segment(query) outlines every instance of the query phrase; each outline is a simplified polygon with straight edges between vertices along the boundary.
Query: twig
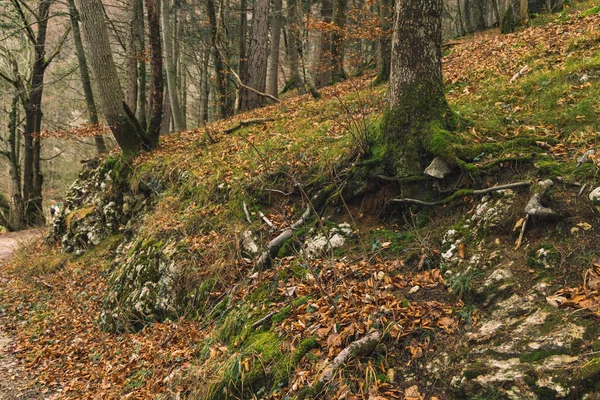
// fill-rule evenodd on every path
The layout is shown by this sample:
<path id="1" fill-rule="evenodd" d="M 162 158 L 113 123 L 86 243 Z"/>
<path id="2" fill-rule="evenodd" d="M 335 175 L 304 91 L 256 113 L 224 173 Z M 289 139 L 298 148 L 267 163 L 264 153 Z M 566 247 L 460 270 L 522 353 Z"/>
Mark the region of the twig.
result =
<path id="1" fill-rule="evenodd" d="M 515 250 L 514 248 L 515 251 L 519 249 L 521 247 L 524 234 L 529 217 L 529 214 L 527 214 L 524 219 L 523 224 L 522 223 L 520 234 L 516 243 Z"/>
<path id="2" fill-rule="evenodd" d="M 239 121 L 236 125 L 223 131 L 224 134 L 229 134 L 243 127 L 254 124 L 259 124 L 268 122 L 272 122 L 276 120 L 275 118 L 258 118 L 254 119 L 244 120 Z"/>
<path id="3" fill-rule="evenodd" d="M 252 329 L 255 330 L 259 327 L 264 323 L 268 321 L 276 314 L 277 314 L 277 311 L 273 311 L 269 313 L 264 317 L 257 321 L 252 325 Z"/>
<path id="4" fill-rule="evenodd" d="M 252 223 L 251 217 L 246 204 L 247 203 L 243 202 L 243 209 L 246 216 L 246 218 L 249 224 L 253 224 Z"/>
<path id="5" fill-rule="evenodd" d="M 261 212 L 259 210 L 259 217 L 270 227 L 275 230 L 276 228 L 272 222 Z"/>
<path id="6" fill-rule="evenodd" d="M 514 183 L 496 186 L 485 189 L 473 190 L 469 192 L 464 193 L 465 196 L 470 195 L 478 195 L 487 194 L 496 191 L 514 188 L 531 185 L 529 182 L 518 182 Z M 428 202 L 416 199 L 407 198 L 397 199 L 392 199 L 391 202 L 402 203 L 407 203 L 420 205 L 427 206 L 433 206 L 442 205 L 447 203 L 455 198 L 456 193 L 442 200 L 434 202 Z"/>
<path id="7" fill-rule="evenodd" d="M 244 84 L 239 76 L 234 70 L 233 68 L 229 67 L 229 65 L 225 63 L 227 66 L 229 70 L 235 78 L 238 86 L 239 86 L 254 93 L 259 95 L 260 96 L 266 97 L 272 100 L 277 103 L 278 103 L 282 102 L 277 98 L 269 94 L 258 91 L 258 90 L 248 86 Z"/>
<path id="8" fill-rule="evenodd" d="M 587 185 L 587 183 L 585 183 L 581 188 L 578 194 L 578 196 L 582 196 L 581 195 L 585 189 Z"/>

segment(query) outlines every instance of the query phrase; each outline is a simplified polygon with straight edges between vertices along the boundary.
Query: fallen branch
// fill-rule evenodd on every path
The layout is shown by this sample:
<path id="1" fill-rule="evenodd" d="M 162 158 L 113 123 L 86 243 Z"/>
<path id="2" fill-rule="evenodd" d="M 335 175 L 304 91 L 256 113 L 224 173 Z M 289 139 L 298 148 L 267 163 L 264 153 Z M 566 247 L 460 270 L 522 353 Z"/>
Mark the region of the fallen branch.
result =
<path id="1" fill-rule="evenodd" d="M 276 228 L 274 224 L 261 212 L 259 210 L 259 216 L 268 226 L 274 230 L 276 230 Z"/>
<path id="2" fill-rule="evenodd" d="M 252 325 L 252 329 L 255 330 L 260 327 L 263 323 L 268 322 L 276 313 L 277 315 L 277 311 L 273 311 L 269 313 L 264 317 L 257 321 Z"/>
<path id="3" fill-rule="evenodd" d="M 243 203 L 243 209 L 247 220 L 249 224 L 252 224 L 252 222 L 249 211 L 248 210 L 247 205 L 244 201 Z"/>
<path id="4" fill-rule="evenodd" d="M 272 100 L 277 103 L 278 103 L 282 102 L 277 98 L 269 94 L 258 91 L 258 90 L 248 86 L 244 84 L 239 76 L 234 70 L 234 69 L 230 67 L 226 64 L 227 65 L 229 70 L 235 78 L 238 87 L 241 87 L 254 93 L 260 95 L 258 96 L 266 97 Z"/>
<path id="5" fill-rule="evenodd" d="M 353 342 L 341 351 L 330 364 L 326 366 L 321 376 L 315 385 L 315 389 L 318 393 L 325 384 L 331 380 L 338 368 L 347 363 L 350 358 L 354 356 L 357 357 L 361 357 L 370 354 L 381 340 L 381 333 L 378 331 L 373 331 L 366 336 L 358 340 Z"/>
<path id="6" fill-rule="evenodd" d="M 229 134 L 243 127 L 254 124 L 258 124 L 275 121 L 275 118 L 258 118 L 254 119 L 244 120 L 239 121 L 236 125 L 223 131 L 224 134 Z"/>
<path id="7" fill-rule="evenodd" d="M 501 190 L 516 188 L 530 185 L 530 182 L 519 182 L 515 183 L 495 186 L 486 189 L 472 190 L 460 190 L 442 200 L 434 202 L 428 202 L 416 199 L 407 198 L 397 199 L 392 199 L 391 202 L 400 203 L 404 203 L 420 205 L 427 206 L 436 206 L 446 204 L 460 196 L 470 196 L 487 194 L 493 192 Z"/>
<path id="8" fill-rule="evenodd" d="M 260 270 L 269 267 L 272 260 L 286 241 L 292 237 L 294 232 L 304 224 L 311 213 L 311 208 L 309 205 L 301 217 L 301 218 L 279 234 L 276 238 L 270 241 L 265 251 L 261 255 L 255 264 L 255 268 Z"/>

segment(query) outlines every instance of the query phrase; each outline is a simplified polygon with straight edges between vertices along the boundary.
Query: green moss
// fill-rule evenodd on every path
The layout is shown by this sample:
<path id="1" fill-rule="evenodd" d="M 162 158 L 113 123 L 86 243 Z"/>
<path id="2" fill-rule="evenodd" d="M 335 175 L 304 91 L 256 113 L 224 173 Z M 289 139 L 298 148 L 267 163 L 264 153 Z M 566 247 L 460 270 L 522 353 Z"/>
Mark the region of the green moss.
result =
<path id="1" fill-rule="evenodd" d="M 485 364 L 481 363 L 474 363 L 472 364 L 467 366 L 463 372 L 463 376 L 468 380 L 472 380 L 478 377 L 479 376 L 484 375 L 490 371 L 489 366 Z"/>
<path id="2" fill-rule="evenodd" d="M 317 343 L 316 339 L 311 337 L 312 338 L 307 338 L 300 342 L 298 346 L 294 351 L 291 357 L 291 365 L 295 367 L 308 352 L 313 349 L 319 347 L 318 343 Z"/>
<path id="3" fill-rule="evenodd" d="M 558 350 L 540 350 L 532 352 L 520 354 L 519 359 L 521 362 L 526 363 L 535 362 L 554 355 L 564 354 L 564 351 Z"/>
<path id="4" fill-rule="evenodd" d="M 584 18 L 585 17 L 590 16 L 595 14 L 600 13 L 600 5 L 593 7 L 586 10 L 582 12 L 580 16 Z"/>
<path id="5" fill-rule="evenodd" d="M 504 34 L 510 33 L 514 32 L 519 22 L 515 21 L 512 5 L 509 4 L 503 16 L 501 26 L 501 33 Z"/>
<path id="6" fill-rule="evenodd" d="M 600 357 L 594 357 L 583 366 L 580 373 L 581 378 L 585 380 L 594 379 L 598 378 L 600 375 Z"/>

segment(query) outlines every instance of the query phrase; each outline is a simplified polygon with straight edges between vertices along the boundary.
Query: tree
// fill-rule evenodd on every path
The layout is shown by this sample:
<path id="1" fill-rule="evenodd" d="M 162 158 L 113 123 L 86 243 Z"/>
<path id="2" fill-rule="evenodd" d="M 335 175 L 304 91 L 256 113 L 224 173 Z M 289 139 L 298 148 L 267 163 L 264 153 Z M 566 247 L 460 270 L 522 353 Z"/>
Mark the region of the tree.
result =
<path id="1" fill-rule="evenodd" d="M 266 81 L 268 58 L 268 22 L 269 0 L 256 0 L 254 6 L 252 20 L 251 39 L 248 54 L 248 80 L 243 84 L 264 94 L 266 87 Z M 239 98 L 239 111 L 245 111 L 250 110 L 264 105 L 264 96 L 241 86 Z"/>
<path id="2" fill-rule="evenodd" d="M 448 116 L 452 117 L 444 94 L 441 62 L 442 58 L 441 46 L 442 42 L 441 26 L 442 0 L 398 0 L 396 4 L 390 78 L 388 89 L 389 104 L 382 122 L 382 143 L 388 164 L 397 176 L 420 174 L 426 153 L 450 157 L 449 151 L 452 137 L 446 129 Z"/>
<path id="3" fill-rule="evenodd" d="M 133 155 L 144 149 L 149 150 L 158 145 L 158 138 L 160 122 L 162 114 L 162 61 L 156 59 L 158 27 L 158 17 L 153 0 L 148 0 L 147 4 L 152 52 L 154 94 L 153 109 L 155 110 L 160 104 L 161 112 L 157 113 L 153 110 L 149 132 L 145 131 L 127 104 L 121 87 L 108 38 L 108 33 L 104 17 L 103 5 L 100 0 L 80 0 L 79 6 L 84 35 L 89 51 L 88 55 L 95 75 L 99 92 L 99 97 L 106 120 L 117 142 L 125 155 Z M 160 79 L 156 78 L 157 61 L 160 65 Z M 160 38 L 158 38 L 158 50 L 160 50 Z"/>
<path id="4" fill-rule="evenodd" d="M 98 125 L 99 123 L 97 112 L 86 58 L 79 27 L 79 14 L 75 6 L 74 0 L 68 0 L 67 3 L 69 10 L 74 44 L 79 66 L 81 82 L 83 87 L 86 104 L 88 112 L 88 116 L 90 123 Z M 94 137 L 96 148 L 99 155 L 107 151 L 106 145 L 102 136 L 97 135 Z"/>
<path id="5" fill-rule="evenodd" d="M 163 39 L 165 56 L 166 72 L 168 85 L 167 85 L 171 109 L 173 119 L 176 131 L 186 131 L 186 125 L 185 116 L 180 105 L 177 81 L 177 76 L 175 56 L 175 51 L 173 43 L 173 31 L 170 17 L 172 14 L 169 0 L 162 0 L 162 10 L 161 15 Z"/>
<path id="6" fill-rule="evenodd" d="M 50 9 L 54 2 L 53 0 L 40 0 L 35 12 L 19 0 L 11 0 L 15 12 L 20 25 L 18 29 L 25 32 L 26 39 L 33 53 L 30 67 L 24 77 L 15 58 L 8 54 L 9 63 L 12 67 L 11 73 L 0 72 L 0 77 L 11 84 L 17 91 L 21 105 L 25 112 L 25 129 L 23 134 L 24 154 L 22 197 L 23 201 L 25 225 L 33 225 L 43 223 L 45 219 L 42 206 L 42 197 L 43 177 L 41 169 L 41 139 L 36 135 L 41 131 L 43 114 L 42 109 L 42 104 L 44 85 L 44 76 L 48 67 L 59 53 L 70 31 L 70 27 L 66 29 L 61 36 L 54 50 L 48 55 L 46 51 L 48 22 L 50 18 Z"/>
<path id="7" fill-rule="evenodd" d="M 274 0 L 274 12 L 271 33 L 271 48 L 269 70 L 269 83 L 268 87 L 270 96 L 278 97 L 278 80 L 279 58 L 280 43 L 282 23 L 282 0 Z"/>
<path id="8" fill-rule="evenodd" d="M 375 84 L 386 82 L 389 81 L 391 61 L 391 50 L 392 44 L 390 35 L 392 19 L 393 4 L 393 0 L 380 0 L 380 8 L 379 13 L 380 21 L 383 33 L 379 40 L 381 56 L 381 66 L 377 77 L 375 81 Z"/>
<path id="9" fill-rule="evenodd" d="M 332 36 L 331 42 L 332 80 L 334 84 L 346 78 L 346 74 L 344 68 L 344 36 L 346 25 L 346 18 L 347 0 L 336 0 L 333 18 L 333 22 L 335 26 Z"/>

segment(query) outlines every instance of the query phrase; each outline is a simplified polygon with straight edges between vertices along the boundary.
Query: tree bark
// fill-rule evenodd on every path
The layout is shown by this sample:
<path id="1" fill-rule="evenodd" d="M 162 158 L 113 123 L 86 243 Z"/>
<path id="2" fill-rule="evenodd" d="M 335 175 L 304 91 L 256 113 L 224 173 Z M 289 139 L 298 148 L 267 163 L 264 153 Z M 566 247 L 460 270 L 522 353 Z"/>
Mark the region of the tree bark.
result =
<path id="1" fill-rule="evenodd" d="M 300 28 L 297 22 L 299 13 L 296 0 L 287 0 L 288 13 L 287 20 L 288 29 L 287 44 L 287 55 L 290 72 L 290 80 L 285 86 L 291 89 L 298 89 L 299 93 L 304 93 L 304 85 L 299 70 L 299 53 L 301 45 L 300 38 Z"/>
<path id="2" fill-rule="evenodd" d="M 104 18 L 103 6 L 100 0 L 79 0 L 79 6 L 84 36 L 88 46 L 89 57 L 97 82 L 100 100 L 105 117 L 117 142 L 126 156 L 137 154 L 141 149 L 148 149 L 152 146 L 139 124 L 127 106 L 119 80 L 108 38 L 108 33 Z"/>
<path id="3" fill-rule="evenodd" d="M 240 26 L 239 49 L 239 57 L 238 74 L 240 78 L 243 82 L 247 82 L 247 51 L 246 47 L 247 43 L 247 28 L 248 24 L 247 13 L 248 3 L 247 5 L 247 0 L 240 0 Z"/>
<path id="4" fill-rule="evenodd" d="M 333 83 L 339 82 L 347 77 L 344 68 L 344 40 L 346 24 L 346 18 L 347 0 L 336 0 L 333 21 L 336 29 L 333 31 L 331 43 L 332 71 L 332 79 Z"/>
<path id="5" fill-rule="evenodd" d="M 392 0 L 380 0 L 380 21 L 383 32 L 383 36 L 379 40 L 381 56 L 381 65 L 379 73 L 375 81 L 376 84 L 386 82 L 389 80 L 391 64 L 391 54 L 392 42 L 391 38 L 392 24 L 392 13 L 394 6 Z"/>
<path id="6" fill-rule="evenodd" d="M 148 128 L 148 138 L 152 148 L 158 146 L 162 119 L 163 117 L 163 105 L 164 93 L 162 63 L 162 47 L 160 37 L 160 29 L 157 5 L 155 0 L 145 0 L 145 4 L 147 11 L 149 38 L 151 49 L 151 107 L 149 107 L 150 115 L 150 120 Z"/>
<path id="7" fill-rule="evenodd" d="M 162 0 L 162 10 L 161 15 L 162 27 L 162 31 L 164 47 L 168 91 L 172 117 L 174 121 L 175 130 L 179 132 L 186 130 L 185 118 L 183 116 L 179 99 L 177 80 L 177 74 L 175 54 L 173 43 L 173 32 L 171 20 L 172 11 L 169 0 Z"/>
<path id="8" fill-rule="evenodd" d="M 146 85 L 147 87 L 146 74 L 145 35 L 144 12 L 143 0 L 136 0 L 136 12 L 137 16 L 136 21 L 136 40 L 137 75 L 138 81 L 136 117 L 144 129 L 148 129 L 146 116 L 147 110 L 147 100 Z"/>
<path id="9" fill-rule="evenodd" d="M 128 12 L 130 15 L 130 22 L 128 27 L 126 47 L 126 67 L 127 71 L 126 88 L 126 101 L 131 111 L 135 113 L 137 109 L 137 93 L 138 89 L 137 68 L 136 46 L 137 26 L 138 13 L 136 11 L 136 6 L 137 0 L 128 0 Z"/>
<path id="10" fill-rule="evenodd" d="M 269 78 L 268 93 L 274 97 L 278 97 L 278 77 L 279 63 L 280 43 L 282 23 L 282 0 L 274 0 L 274 12 L 271 33 L 271 46 L 269 70 L 268 74 Z"/>
<path id="11" fill-rule="evenodd" d="M 391 72 L 388 90 L 389 107 L 386 112 L 382 124 L 382 130 L 385 134 L 383 139 L 389 168 L 398 176 L 421 174 L 425 154 L 430 153 L 442 156 L 444 151 L 449 151 L 449 132 L 445 131 L 444 121 L 448 111 L 448 106 L 444 95 L 441 63 L 442 25 L 441 27 L 442 0 L 398 0 L 396 4 L 392 47 Z"/>
<path id="12" fill-rule="evenodd" d="M 214 66 L 217 80 L 215 101 L 218 103 L 219 114 L 220 118 L 225 118 L 229 115 L 228 104 L 227 84 L 228 84 L 227 72 L 224 65 L 222 54 L 219 48 L 219 31 L 217 22 L 215 5 L 214 0 L 206 0 L 207 13 L 209 18 L 211 37 L 211 42 L 213 50 Z"/>
<path id="13" fill-rule="evenodd" d="M 23 228 L 24 222 L 24 215 L 23 198 L 21 188 L 21 184 L 20 147 L 17 131 L 18 95 L 14 95 L 12 102 L 8 128 L 9 132 L 8 140 L 8 150 L 9 172 L 11 180 L 11 198 L 9 211 L 8 224 L 11 230 L 17 231 Z"/>
<path id="14" fill-rule="evenodd" d="M 80 71 L 80 76 L 85 98 L 89 121 L 93 124 L 98 124 L 99 122 L 88 67 L 79 27 L 79 14 L 75 6 L 74 0 L 67 0 L 69 11 L 73 38 Z M 99 154 L 105 153 L 107 151 L 105 142 L 103 137 L 97 134 L 94 138 L 97 152 Z"/>
<path id="15" fill-rule="evenodd" d="M 256 0 L 254 5 L 252 21 L 251 39 L 248 53 L 248 79 L 244 84 L 260 92 L 264 93 L 266 88 L 266 79 L 268 59 L 268 22 L 269 0 Z M 264 97 L 243 87 L 240 87 L 239 106 L 239 111 L 247 111 L 264 105 Z"/>
<path id="16" fill-rule="evenodd" d="M 319 68 L 318 67 L 317 84 L 319 86 L 325 86 L 332 83 L 332 74 L 331 67 L 332 63 L 331 54 L 331 34 L 327 31 L 322 31 L 320 35 Z M 322 21 L 329 24 L 332 20 L 333 8 L 332 0 L 322 0 L 321 5 L 321 17 Z"/>

